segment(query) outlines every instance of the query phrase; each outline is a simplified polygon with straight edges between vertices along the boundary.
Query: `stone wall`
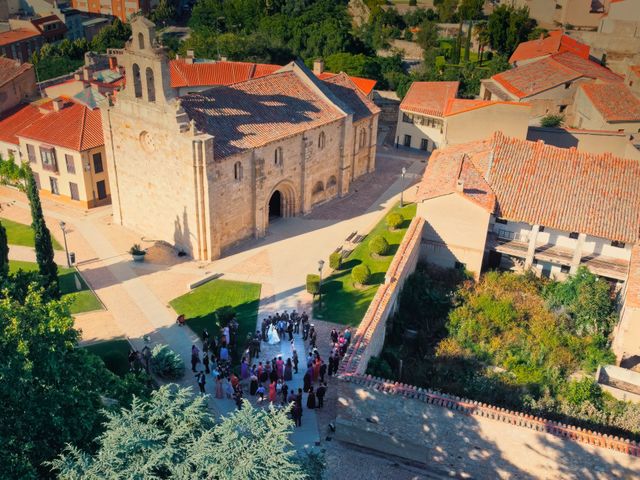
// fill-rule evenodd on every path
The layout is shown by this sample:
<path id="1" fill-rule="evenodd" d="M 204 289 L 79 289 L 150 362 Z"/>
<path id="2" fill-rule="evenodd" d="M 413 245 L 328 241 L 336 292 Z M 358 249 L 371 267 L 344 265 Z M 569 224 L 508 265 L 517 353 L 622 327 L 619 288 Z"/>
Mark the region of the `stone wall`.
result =
<path id="1" fill-rule="evenodd" d="M 416 216 L 412 221 L 385 276 L 385 280 L 376 293 L 358 329 L 354 335 L 350 346 L 345 357 L 340 366 L 340 374 L 347 376 L 356 374 L 361 375 L 365 373 L 369 359 L 381 352 L 384 343 L 387 319 L 396 310 L 398 296 L 406 279 L 415 269 L 419 258 L 421 238 L 424 225 L 424 219 Z"/>
<path id="2" fill-rule="evenodd" d="M 384 284 L 380 286 L 351 342 L 339 369 L 338 406 L 336 425 L 336 439 L 429 466 L 440 465 L 450 469 L 458 469 L 457 474 L 470 474 L 484 479 L 493 472 L 493 477 L 512 478 L 509 473 L 545 474 L 545 478 L 585 478 L 579 474 L 568 476 L 562 473 L 577 472 L 587 465 L 607 474 L 598 474 L 590 478 L 625 478 L 640 468 L 640 445 L 627 439 L 599 433 L 534 416 L 430 390 L 366 375 L 367 365 L 371 357 L 379 354 L 383 348 L 387 319 L 395 311 L 399 293 L 406 279 L 416 269 L 425 221 L 418 215 L 413 220 L 387 272 Z M 453 413 L 445 413 L 433 407 L 441 407 Z M 475 417 L 473 421 L 464 418 Z"/>

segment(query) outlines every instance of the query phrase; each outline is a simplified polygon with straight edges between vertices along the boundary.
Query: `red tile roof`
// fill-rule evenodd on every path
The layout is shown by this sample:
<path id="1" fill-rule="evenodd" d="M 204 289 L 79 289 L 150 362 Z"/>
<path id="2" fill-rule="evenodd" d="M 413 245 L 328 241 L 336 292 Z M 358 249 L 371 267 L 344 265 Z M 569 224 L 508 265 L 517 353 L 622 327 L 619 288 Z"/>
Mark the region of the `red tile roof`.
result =
<path id="1" fill-rule="evenodd" d="M 99 109 L 90 109 L 79 103 L 75 103 L 64 97 L 65 107 L 58 111 L 52 111 L 40 117 L 24 128 L 17 132 L 18 136 L 78 151 L 82 151 L 104 145 L 101 117 Z"/>
<path id="2" fill-rule="evenodd" d="M 169 61 L 170 78 L 172 88 L 203 86 L 228 85 L 239 82 L 242 82 L 252 78 L 256 78 L 273 73 L 282 67 L 275 65 L 248 63 L 250 62 L 230 62 L 226 61 L 206 62 L 198 62 L 188 63 L 183 59 Z"/>
<path id="3" fill-rule="evenodd" d="M 18 61 L 4 57 L 0 57 L 0 86 L 1 86 L 18 77 L 28 70 L 33 69 L 33 65 L 26 63 L 22 63 Z"/>
<path id="4" fill-rule="evenodd" d="M 455 98 L 459 87 L 459 82 L 455 81 L 450 81 L 446 82 L 413 82 L 410 87 L 400 105 L 400 110 L 421 114 L 425 114 L 435 116 L 443 116 L 449 100 Z"/>
<path id="5" fill-rule="evenodd" d="M 223 85 L 228 85 L 272 74 L 284 67 L 279 65 L 267 64 L 260 64 L 244 62 L 218 61 L 214 62 L 204 61 L 188 63 L 183 59 L 169 61 L 171 86 L 175 88 L 184 87 L 195 87 Z M 365 95 L 369 95 L 375 86 L 377 81 L 359 77 L 350 76 L 351 80 Z M 327 80 L 339 74 L 324 72 L 317 77 L 322 80 Z"/>
<path id="6" fill-rule="evenodd" d="M 549 33 L 547 37 L 542 39 L 538 39 L 520 43 L 510 58 L 508 63 L 514 63 L 519 61 L 532 59 L 562 52 L 571 52 L 582 58 L 589 59 L 590 47 L 566 35 L 560 29 Z"/>
<path id="7" fill-rule="evenodd" d="M 351 77 L 344 73 L 341 73 L 330 77 L 324 81 L 327 85 L 330 91 L 349 106 L 353 111 L 353 120 L 357 121 L 375 114 L 380 113 L 380 109 L 367 97 L 355 83 Z"/>
<path id="8" fill-rule="evenodd" d="M 24 40 L 31 38 L 40 36 L 39 32 L 31 30 L 25 28 L 21 28 L 0 33 L 0 46 L 8 45 L 19 41 Z"/>
<path id="9" fill-rule="evenodd" d="M 293 71 L 285 71 L 235 84 L 214 87 L 204 92 L 191 94 L 181 97 L 181 105 L 200 131 L 208 132 L 215 137 L 214 146 L 214 154 L 216 158 L 228 157 L 248 149 L 262 146 L 279 139 L 285 138 L 313 128 L 333 122 L 344 117 L 344 113 L 310 87 Z"/>
<path id="10" fill-rule="evenodd" d="M 367 97 L 373 90 L 377 82 L 378 81 L 354 76 L 348 76 L 351 80 L 360 90 Z M 327 80 L 339 74 L 324 72 L 316 76 L 321 80 Z"/>
<path id="11" fill-rule="evenodd" d="M 434 156 L 430 160 L 419 189 L 419 199 L 424 200 L 432 197 L 439 189 L 434 184 L 449 186 L 442 192 L 451 193 L 453 181 L 458 176 L 455 166 L 461 163 L 460 156 L 465 156 L 490 187 L 496 199 L 495 214 L 510 220 L 542 225 L 570 232 L 576 231 L 603 238 L 635 244 L 640 235 L 640 162 L 607 154 L 594 154 L 550 146 L 543 143 L 509 138 L 498 132 L 486 140 L 443 149 L 436 157 L 435 166 L 431 166 Z M 466 176 L 463 193 L 467 196 L 473 193 L 489 198 L 479 180 Z M 441 166 L 451 162 L 455 167 Z M 472 183 L 469 189 L 466 178 Z"/>
<path id="12" fill-rule="evenodd" d="M 0 141 L 16 145 L 20 144 L 16 133 L 32 123 L 43 115 L 38 107 L 33 104 L 21 104 L 16 107 L 8 111 L 4 116 L 0 117 Z"/>
<path id="13" fill-rule="evenodd" d="M 640 121 L 640 101 L 625 84 L 615 83 L 589 83 L 580 86 L 593 105 L 602 115 L 606 121 L 613 122 L 620 122 L 625 121 L 636 122 Z"/>
<path id="14" fill-rule="evenodd" d="M 636 74 L 638 76 L 640 76 L 640 65 L 632 65 L 631 67 L 630 65 L 630 70 Z"/>
<path id="15" fill-rule="evenodd" d="M 530 103 L 520 102 L 496 101 L 492 101 L 476 99 L 459 99 L 455 98 L 448 101 L 444 112 L 444 116 L 450 116 L 478 109 L 492 106 L 500 104 L 505 105 L 512 105 L 518 107 L 529 107 Z"/>
<path id="16" fill-rule="evenodd" d="M 622 82 L 623 78 L 608 69 L 596 63 L 577 56 L 569 52 L 555 54 L 538 61 L 529 63 L 495 75 L 491 78 L 508 91 L 520 98 L 524 98 L 544 91 L 567 82 L 583 77 L 610 82 Z"/>

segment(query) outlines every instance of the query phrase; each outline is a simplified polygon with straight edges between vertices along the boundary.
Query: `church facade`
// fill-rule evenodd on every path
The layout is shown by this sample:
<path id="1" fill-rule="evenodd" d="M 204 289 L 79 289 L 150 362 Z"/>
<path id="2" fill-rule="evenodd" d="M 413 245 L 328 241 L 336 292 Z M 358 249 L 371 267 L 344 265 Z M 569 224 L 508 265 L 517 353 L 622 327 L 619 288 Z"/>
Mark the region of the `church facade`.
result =
<path id="1" fill-rule="evenodd" d="M 101 108 L 107 161 L 112 177 L 112 197 L 114 221 L 143 234 L 146 238 L 166 241 L 198 260 L 214 260 L 243 239 L 265 236 L 271 218 L 308 214 L 316 205 L 348 193 L 352 180 L 375 169 L 376 138 L 379 110 L 344 73 L 322 82 L 300 62 L 293 62 L 270 75 L 179 97 L 171 86 L 166 54 L 155 38 L 154 24 L 142 17 L 132 20 L 132 38 L 118 54 L 118 62 L 126 70 L 126 88 Z"/>

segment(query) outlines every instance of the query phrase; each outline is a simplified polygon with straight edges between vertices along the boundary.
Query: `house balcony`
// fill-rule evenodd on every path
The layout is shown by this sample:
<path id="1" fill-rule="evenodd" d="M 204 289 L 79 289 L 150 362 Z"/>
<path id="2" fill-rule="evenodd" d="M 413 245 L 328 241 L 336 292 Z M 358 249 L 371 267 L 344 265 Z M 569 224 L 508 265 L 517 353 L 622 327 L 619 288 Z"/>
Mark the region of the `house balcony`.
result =
<path id="1" fill-rule="evenodd" d="M 580 264 L 588 267 L 591 272 L 597 275 L 618 280 L 625 281 L 627 277 L 629 266 L 629 261 L 627 260 L 604 256 L 594 253 L 586 253 L 582 256 Z M 487 238 L 487 248 L 503 254 L 518 258 L 525 259 L 527 255 L 528 247 L 528 243 L 525 238 L 517 238 L 511 239 L 503 238 L 490 231 Z M 553 263 L 558 265 L 571 266 L 574 253 L 572 249 L 556 246 L 549 244 L 537 244 L 533 258 L 539 261 Z"/>

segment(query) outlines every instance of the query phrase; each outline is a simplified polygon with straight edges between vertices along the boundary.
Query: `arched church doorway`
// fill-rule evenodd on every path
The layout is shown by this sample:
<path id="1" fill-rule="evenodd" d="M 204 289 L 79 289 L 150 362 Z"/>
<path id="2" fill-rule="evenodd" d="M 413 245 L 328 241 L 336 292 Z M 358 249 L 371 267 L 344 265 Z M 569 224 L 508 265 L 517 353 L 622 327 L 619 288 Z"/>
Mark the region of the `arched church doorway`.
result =
<path id="1" fill-rule="evenodd" d="M 269 216 L 268 214 L 269 221 L 283 216 L 282 199 L 282 195 L 279 190 L 275 190 L 272 195 L 269 201 Z"/>

